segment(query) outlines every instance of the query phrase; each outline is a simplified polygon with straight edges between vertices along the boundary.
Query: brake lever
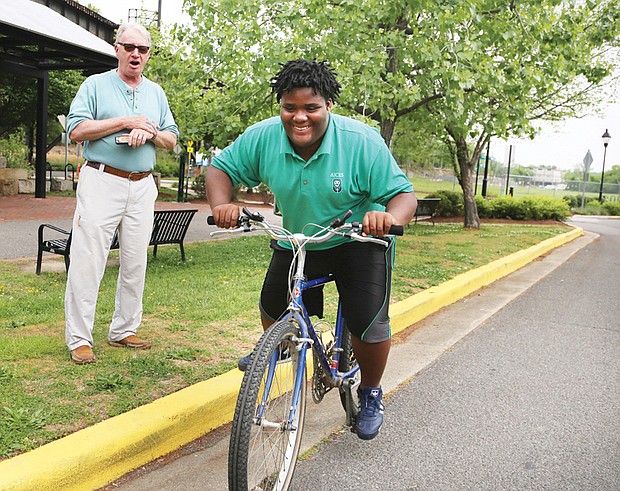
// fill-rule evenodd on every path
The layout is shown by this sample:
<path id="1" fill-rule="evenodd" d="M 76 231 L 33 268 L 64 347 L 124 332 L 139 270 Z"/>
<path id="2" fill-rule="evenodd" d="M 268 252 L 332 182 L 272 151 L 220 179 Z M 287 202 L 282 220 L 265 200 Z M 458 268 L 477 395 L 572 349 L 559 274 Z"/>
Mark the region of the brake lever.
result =
<path id="1" fill-rule="evenodd" d="M 257 211 L 253 212 L 250 211 L 247 207 L 243 207 L 242 211 L 249 219 L 258 222 L 263 222 L 264 220 L 264 216 L 258 212 Z"/>
<path id="2" fill-rule="evenodd" d="M 354 235 L 359 235 L 363 232 L 361 223 L 357 221 L 354 221 L 349 224 L 351 226 L 344 233 L 343 235 L 346 237 L 351 237 Z"/>

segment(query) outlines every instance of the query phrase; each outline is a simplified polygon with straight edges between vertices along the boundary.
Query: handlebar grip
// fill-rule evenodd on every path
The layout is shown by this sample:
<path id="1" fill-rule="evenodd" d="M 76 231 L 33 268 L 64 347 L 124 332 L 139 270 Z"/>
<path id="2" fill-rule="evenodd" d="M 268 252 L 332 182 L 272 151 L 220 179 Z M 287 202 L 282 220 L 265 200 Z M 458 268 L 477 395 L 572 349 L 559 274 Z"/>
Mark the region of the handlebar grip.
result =
<path id="1" fill-rule="evenodd" d="M 213 216 L 209 215 L 207 218 L 207 224 L 210 225 L 215 225 L 215 221 Z"/>
<path id="2" fill-rule="evenodd" d="M 400 225 L 392 225 L 388 233 L 392 235 L 402 236 L 404 233 L 404 226 Z"/>

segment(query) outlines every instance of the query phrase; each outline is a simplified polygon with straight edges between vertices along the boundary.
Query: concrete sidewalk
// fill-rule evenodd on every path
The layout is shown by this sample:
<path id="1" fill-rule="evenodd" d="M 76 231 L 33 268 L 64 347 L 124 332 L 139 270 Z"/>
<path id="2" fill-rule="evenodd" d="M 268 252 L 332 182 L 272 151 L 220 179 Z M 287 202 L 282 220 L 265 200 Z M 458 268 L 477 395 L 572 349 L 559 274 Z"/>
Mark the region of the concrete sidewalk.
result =
<path id="1" fill-rule="evenodd" d="M 118 416 L 27 453 L 0 463 L 0 490 L 95 489 L 206 434 L 231 420 L 242 373 L 234 370 L 223 375 L 192 386 L 147 405 Z M 462 275 L 391 306 L 392 330 L 397 333 L 444 307 L 501 278 L 555 249 L 581 236 L 584 231 L 576 229 Z"/>

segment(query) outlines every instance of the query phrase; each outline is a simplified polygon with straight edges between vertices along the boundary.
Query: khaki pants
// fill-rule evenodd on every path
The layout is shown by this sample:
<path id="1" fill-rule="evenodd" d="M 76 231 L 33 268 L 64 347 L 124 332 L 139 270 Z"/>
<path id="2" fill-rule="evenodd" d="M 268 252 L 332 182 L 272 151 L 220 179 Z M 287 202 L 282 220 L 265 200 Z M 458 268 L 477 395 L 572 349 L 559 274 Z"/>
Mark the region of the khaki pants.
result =
<path id="1" fill-rule="evenodd" d="M 153 224 L 154 205 L 157 194 L 157 189 L 152 175 L 137 181 L 133 181 L 112 175 L 90 167 L 82 166 L 77 192 L 77 203 L 73 221 L 70 264 L 65 295 L 66 341 L 69 351 L 84 345 L 93 346 L 92 332 L 99 288 L 104 272 L 113 236 L 118 226 L 120 267 L 117 285 L 114 314 L 109 329 L 108 340 L 117 341 L 135 333 L 142 319 L 142 302 L 147 261 L 147 251 Z"/>

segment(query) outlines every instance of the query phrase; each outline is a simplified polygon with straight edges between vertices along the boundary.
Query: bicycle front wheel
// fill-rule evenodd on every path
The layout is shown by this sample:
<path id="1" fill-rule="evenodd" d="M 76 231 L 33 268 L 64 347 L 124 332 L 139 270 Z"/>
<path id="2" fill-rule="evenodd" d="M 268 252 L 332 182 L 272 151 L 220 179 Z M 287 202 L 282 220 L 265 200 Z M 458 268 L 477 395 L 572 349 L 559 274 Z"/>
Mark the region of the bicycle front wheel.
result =
<path id="1" fill-rule="evenodd" d="M 300 450 L 306 403 L 306 379 L 305 360 L 299 364 L 299 353 L 296 349 L 297 328 L 289 322 L 278 322 L 267 330 L 256 345 L 240 389 L 233 422 L 229 450 L 229 491 L 287 490 L 289 486 Z M 295 403 L 294 388 L 298 370 L 302 371 L 302 384 Z M 290 420 L 291 410 L 294 416 Z"/>

